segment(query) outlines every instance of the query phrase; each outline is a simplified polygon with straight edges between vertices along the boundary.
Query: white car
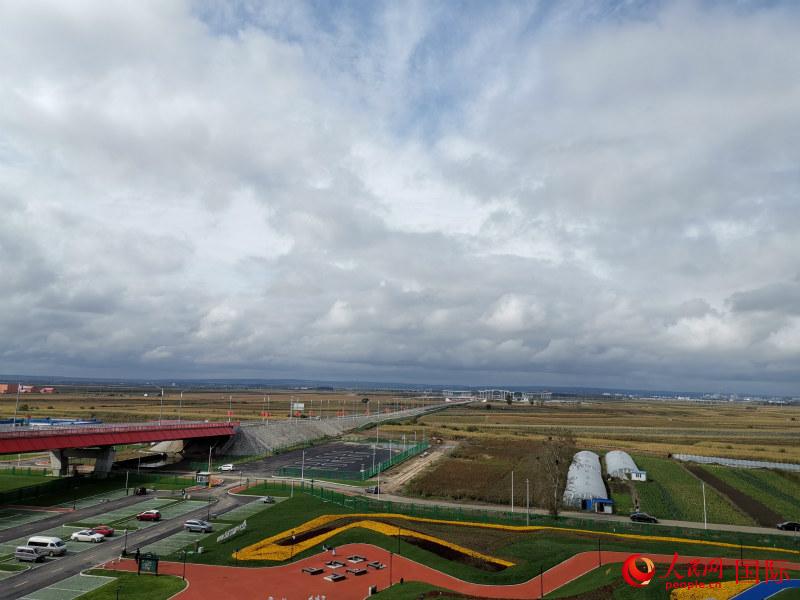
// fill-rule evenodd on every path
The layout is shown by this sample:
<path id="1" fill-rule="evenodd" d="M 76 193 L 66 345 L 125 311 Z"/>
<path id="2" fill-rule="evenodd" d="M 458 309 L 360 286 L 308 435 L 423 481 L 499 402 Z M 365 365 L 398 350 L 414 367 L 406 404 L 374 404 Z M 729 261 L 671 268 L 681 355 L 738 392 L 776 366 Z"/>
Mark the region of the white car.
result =
<path id="1" fill-rule="evenodd" d="M 230 464 L 224 464 L 219 467 L 220 472 L 221 471 L 234 471 L 234 465 L 229 463 Z"/>
<path id="2" fill-rule="evenodd" d="M 101 542 L 106 538 L 101 534 L 97 533 L 91 530 L 84 530 L 73 533 L 70 537 L 71 541 L 87 542 L 91 542 L 96 543 Z"/>

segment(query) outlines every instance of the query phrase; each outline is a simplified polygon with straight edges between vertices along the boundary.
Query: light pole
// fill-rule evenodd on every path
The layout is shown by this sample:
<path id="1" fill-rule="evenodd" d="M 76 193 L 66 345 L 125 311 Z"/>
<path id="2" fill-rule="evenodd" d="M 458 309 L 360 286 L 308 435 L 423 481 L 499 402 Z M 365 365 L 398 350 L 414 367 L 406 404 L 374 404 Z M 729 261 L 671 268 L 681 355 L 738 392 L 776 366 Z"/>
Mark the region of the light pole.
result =
<path id="1" fill-rule="evenodd" d="M 229 404 L 228 417 L 228 421 L 230 424 L 232 417 L 232 395 L 229 395 Z"/>
<path id="2" fill-rule="evenodd" d="M 512 469 L 511 474 L 511 513 L 514 513 L 514 472 Z"/>
<path id="3" fill-rule="evenodd" d="M 187 552 L 185 548 L 183 551 L 183 565 L 182 578 L 185 582 L 186 578 L 185 576 L 186 572 L 186 564 Z"/>
<path id="4" fill-rule="evenodd" d="M 183 390 L 181 390 L 180 395 L 179 403 L 178 420 L 180 422 L 182 418 L 182 408 Z"/>
<path id="5" fill-rule="evenodd" d="M 529 479 L 526 478 L 526 525 L 530 526 L 530 505 L 529 484 Z"/>
<path id="6" fill-rule="evenodd" d="M 160 399 L 160 407 L 159 420 L 159 424 L 161 424 L 163 417 L 164 392 L 163 387 L 161 388 Z"/>
<path id="7" fill-rule="evenodd" d="M 208 466 L 208 488 L 211 488 L 211 484 L 212 460 L 212 452 L 215 446 L 214 444 L 212 447 L 211 445 L 209 449 Z"/>

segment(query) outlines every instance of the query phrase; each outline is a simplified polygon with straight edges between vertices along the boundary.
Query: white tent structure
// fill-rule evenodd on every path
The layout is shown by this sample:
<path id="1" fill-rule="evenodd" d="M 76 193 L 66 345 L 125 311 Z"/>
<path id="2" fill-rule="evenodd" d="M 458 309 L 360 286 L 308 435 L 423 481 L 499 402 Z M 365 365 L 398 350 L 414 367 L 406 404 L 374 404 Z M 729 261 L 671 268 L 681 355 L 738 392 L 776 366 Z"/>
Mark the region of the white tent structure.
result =
<path id="1" fill-rule="evenodd" d="M 627 452 L 616 450 L 608 452 L 605 456 L 606 470 L 609 476 L 615 478 L 623 480 L 629 479 L 637 481 L 646 481 L 646 472 L 640 470 Z"/>
<path id="2" fill-rule="evenodd" d="M 562 501 L 565 505 L 577 508 L 595 510 L 599 512 L 611 512 L 612 503 L 609 499 L 603 479 L 599 456 L 593 452 L 587 451 L 579 451 L 574 456 L 568 472 L 566 485 Z"/>

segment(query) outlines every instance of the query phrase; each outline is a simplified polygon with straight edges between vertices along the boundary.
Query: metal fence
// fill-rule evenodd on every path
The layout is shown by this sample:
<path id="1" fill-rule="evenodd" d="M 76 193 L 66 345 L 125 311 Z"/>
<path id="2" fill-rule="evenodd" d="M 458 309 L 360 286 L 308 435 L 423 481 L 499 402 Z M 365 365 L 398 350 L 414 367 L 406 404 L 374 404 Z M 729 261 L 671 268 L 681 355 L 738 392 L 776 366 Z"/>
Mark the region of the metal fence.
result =
<path id="1" fill-rule="evenodd" d="M 366 480 L 405 461 L 427 450 L 431 445 L 425 441 L 409 446 L 403 451 L 392 456 L 387 460 L 376 463 L 374 467 L 356 472 L 352 472 L 311 468 L 289 467 L 283 467 L 278 471 L 281 476 L 323 479 L 349 479 Z"/>
<path id="2" fill-rule="evenodd" d="M 730 467 L 756 469 L 761 468 L 800 472 L 800 464 L 774 462 L 738 459 L 719 457 L 714 457 L 683 454 L 674 454 L 671 456 L 677 460 L 688 462 L 692 462 L 704 464 L 717 464 Z"/>

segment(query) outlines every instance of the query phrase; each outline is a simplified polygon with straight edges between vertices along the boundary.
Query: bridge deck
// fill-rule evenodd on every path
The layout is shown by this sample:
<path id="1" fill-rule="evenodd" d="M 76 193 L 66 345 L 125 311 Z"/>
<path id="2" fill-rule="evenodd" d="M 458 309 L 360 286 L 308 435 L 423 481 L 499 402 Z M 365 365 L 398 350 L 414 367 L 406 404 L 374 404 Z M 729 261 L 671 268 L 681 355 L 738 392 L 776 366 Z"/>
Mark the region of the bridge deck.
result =
<path id="1" fill-rule="evenodd" d="M 49 427 L 45 429 L 40 428 L 20 427 L 0 430 L 0 454 L 18 453 L 73 448 L 79 448 L 153 442 L 233 435 L 239 422 L 175 422 L 163 421 L 159 423 L 152 423 L 75 427 Z"/>

